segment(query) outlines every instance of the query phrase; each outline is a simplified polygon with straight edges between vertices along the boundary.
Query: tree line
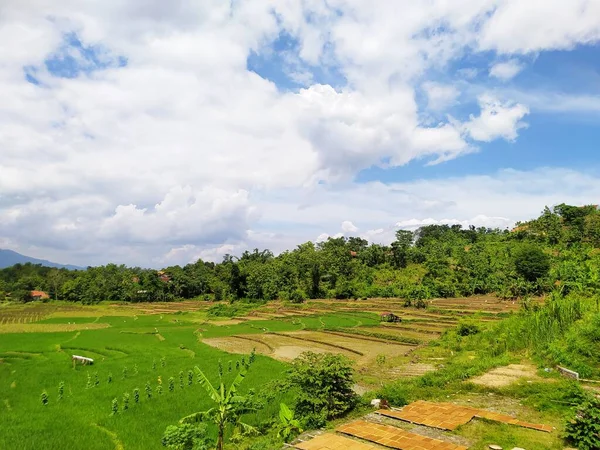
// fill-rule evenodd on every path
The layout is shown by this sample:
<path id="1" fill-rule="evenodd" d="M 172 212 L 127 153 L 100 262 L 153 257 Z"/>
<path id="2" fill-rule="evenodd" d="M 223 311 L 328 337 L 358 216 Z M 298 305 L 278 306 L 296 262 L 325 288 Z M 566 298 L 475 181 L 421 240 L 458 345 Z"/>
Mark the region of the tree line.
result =
<path id="1" fill-rule="evenodd" d="M 353 298 L 400 297 L 409 301 L 432 298 L 494 293 L 506 299 L 547 292 L 560 285 L 562 289 L 600 288 L 600 211 L 593 205 L 581 207 L 561 204 L 551 208 L 546 207 L 538 218 L 518 224 L 513 230 L 468 227 L 464 228 L 459 225 L 427 225 L 415 231 L 398 230 L 391 245 L 371 244 L 360 237 L 332 238 L 320 243 L 307 242 L 276 256 L 269 250 L 245 251 L 241 256 L 225 255 L 220 264 L 199 260 L 188 265 L 166 267 L 161 271 L 111 264 L 79 271 L 51 268 L 29 264 L 18 264 L 0 271 L 0 295 L 16 301 L 31 301 L 31 291 L 40 290 L 48 293 L 50 298 L 89 304 L 101 301 L 168 301 L 178 299 L 227 300 L 269 300 L 278 299 L 300 302 L 306 299 L 323 298 L 349 299 Z"/>

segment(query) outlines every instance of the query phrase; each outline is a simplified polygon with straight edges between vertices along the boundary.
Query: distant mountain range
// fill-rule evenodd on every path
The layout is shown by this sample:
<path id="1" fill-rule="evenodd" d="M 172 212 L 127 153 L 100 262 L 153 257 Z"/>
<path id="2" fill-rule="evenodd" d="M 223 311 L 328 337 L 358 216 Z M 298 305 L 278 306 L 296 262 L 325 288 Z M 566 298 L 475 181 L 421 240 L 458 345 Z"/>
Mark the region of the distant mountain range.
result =
<path id="1" fill-rule="evenodd" d="M 18 263 L 23 264 L 27 263 L 36 264 L 40 264 L 47 267 L 64 268 L 71 270 L 83 270 L 84 268 L 78 266 L 70 265 L 66 265 L 60 264 L 45 260 L 38 259 L 26 256 L 13 251 L 9 250 L 0 249 L 0 269 L 12 266 Z"/>

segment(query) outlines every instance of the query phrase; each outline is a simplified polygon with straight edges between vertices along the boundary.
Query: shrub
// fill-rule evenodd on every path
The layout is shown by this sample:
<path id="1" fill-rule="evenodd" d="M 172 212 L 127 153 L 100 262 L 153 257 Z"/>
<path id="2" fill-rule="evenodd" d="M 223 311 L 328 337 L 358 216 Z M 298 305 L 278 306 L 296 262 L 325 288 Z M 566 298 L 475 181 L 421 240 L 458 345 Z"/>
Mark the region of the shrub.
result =
<path id="1" fill-rule="evenodd" d="M 457 334 L 461 336 L 468 336 L 478 334 L 480 331 L 479 326 L 474 323 L 466 322 L 462 322 L 458 325 L 457 330 Z"/>
<path id="2" fill-rule="evenodd" d="M 173 392 L 175 387 L 175 381 L 173 377 L 170 377 L 168 381 L 168 388 L 170 392 Z"/>
<path id="3" fill-rule="evenodd" d="M 147 398 L 152 398 L 152 390 L 151 386 L 149 382 L 147 382 L 145 386 L 145 393 L 146 391 Z"/>
<path id="4" fill-rule="evenodd" d="M 185 372 L 181 371 L 179 373 L 179 386 L 182 390 L 184 387 L 184 373 Z"/>
<path id="5" fill-rule="evenodd" d="M 123 411 L 128 410 L 129 406 L 129 403 L 130 397 L 129 393 L 124 393 L 123 398 Z"/>
<path id="6" fill-rule="evenodd" d="M 139 403 L 139 389 L 137 388 L 135 388 L 133 392 L 134 392 L 134 401 L 135 403 Z"/>
<path id="7" fill-rule="evenodd" d="M 295 409 L 295 413 L 306 422 L 310 428 L 323 426 L 326 420 L 338 417 L 353 409 L 357 402 L 357 397 L 352 389 L 353 383 L 353 372 L 350 361 L 341 355 L 323 354 L 317 354 L 310 352 L 305 352 L 293 361 L 289 374 L 289 380 L 292 386 L 297 387 L 299 392 Z"/>
<path id="8" fill-rule="evenodd" d="M 192 370 L 189 370 L 188 373 L 188 386 L 193 384 L 193 378 L 194 374 Z"/>
<path id="9" fill-rule="evenodd" d="M 422 299 L 418 299 L 417 301 L 416 299 L 415 305 L 414 303 L 415 308 L 420 309 L 426 309 L 427 307 L 427 303 Z"/>
<path id="10" fill-rule="evenodd" d="M 576 408 L 574 415 L 566 424 L 565 429 L 565 436 L 567 440 L 576 445 L 579 450 L 595 450 L 600 448 L 600 400 L 591 396 L 590 398 Z"/>
<path id="11" fill-rule="evenodd" d="M 386 400 L 389 403 L 397 407 L 400 407 L 408 404 L 409 393 L 407 388 L 403 384 L 399 383 L 394 383 L 386 385 L 378 391 L 378 396 L 382 399 Z"/>
<path id="12" fill-rule="evenodd" d="M 289 301 L 292 303 L 303 303 L 306 299 L 306 294 L 300 289 L 294 289 L 296 290 L 291 291 L 289 295 Z"/>
<path id="13" fill-rule="evenodd" d="M 110 383 L 112 382 L 112 377 L 113 377 L 112 373 L 109 372 L 108 376 L 107 377 L 107 383 L 111 384 Z"/>
<path id="14" fill-rule="evenodd" d="M 62 380 L 59 384 L 58 389 L 58 400 L 60 400 L 63 398 L 64 390 L 64 383 Z"/>
<path id="15" fill-rule="evenodd" d="M 111 410 L 111 415 L 116 415 L 118 412 L 118 401 L 115 397 L 112 401 Z"/>
<path id="16" fill-rule="evenodd" d="M 173 450 L 207 450 L 212 447 L 212 443 L 207 436 L 207 426 L 201 423 L 197 424 L 186 424 L 172 425 L 167 427 L 165 431 L 161 442 L 163 446 Z"/>

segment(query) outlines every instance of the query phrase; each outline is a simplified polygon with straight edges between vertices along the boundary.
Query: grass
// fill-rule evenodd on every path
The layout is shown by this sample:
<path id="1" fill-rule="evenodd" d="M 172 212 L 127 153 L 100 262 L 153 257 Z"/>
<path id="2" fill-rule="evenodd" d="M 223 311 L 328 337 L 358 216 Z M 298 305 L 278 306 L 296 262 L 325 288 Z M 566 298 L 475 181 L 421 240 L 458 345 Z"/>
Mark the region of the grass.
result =
<path id="1" fill-rule="evenodd" d="M 235 357 L 201 343 L 195 334 L 197 326 L 183 319 L 182 315 L 164 315 L 102 317 L 100 323 L 92 323 L 87 319 L 50 319 L 51 323 L 39 324 L 46 332 L 36 332 L 4 334 L 0 342 L 0 430 L 0 448 L 17 450 L 78 448 L 97 449 L 114 449 L 117 442 L 125 449 L 161 449 L 160 439 L 166 426 L 175 423 L 183 416 L 210 406 L 202 387 L 194 383 L 181 389 L 178 385 L 179 371 L 186 373 L 197 364 L 213 381 L 217 374 L 218 361 L 222 360 L 226 368 L 229 360 L 235 365 Z M 242 389 L 259 388 L 270 380 L 280 378 L 285 370 L 285 365 L 269 358 L 258 356 Z M 124 392 L 131 394 L 130 409 L 110 417 L 112 399 L 116 397 L 121 404 Z M 163 381 L 163 394 L 147 399 L 143 388 L 148 381 L 155 390 L 159 375 Z M 72 353 L 94 357 L 95 365 L 71 367 Z M 176 391 L 170 392 L 166 386 L 170 376 L 177 380 Z M 49 395 L 49 404 L 43 407 L 39 396 L 44 389 Z M 65 384 L 64 397 L 58 401 L 58 385 L 62 380 Z M 140 388 L 140 404 L 134 404 L 132 391 Z M 144 334 L 157 328 L 165 340 L 159 341 L 154 334 Z M 87 388 L 88 374 L 95 383 L 96 373 L 100 384 Z M 269 405 L 262 415 L 273 415 L 276 407 Z M 101 323 L 109 324 L 110 328 L 90 329 Z M 112 382 L 108 383 L 108 373 L 112 373 Z M 258 414 L 253 420 L 263 420 Z M 67 325 L 74 321 L 79 325 Z M 272 401 L 278 405 L 279 398 Z"/>
<path id="2" fill-rule="evenodd" d="M 381 368 L 382 377 L 395 367 L 413 361 L 438 365 L 438 370 L 419 377 L 391 382 L 378 376 L 373 385 L 387 384 L 376 394 L 398 406 L 419 399 L 465 402 L 467 398 L 479 399 L 484 407 L 497 405 L 509 400 L 522 419 L 560 426 L 581 388 L 552 374 L 541 373 L 550 380 L 533 383 L 519 383 L 500 389 L 487 388 L 469 383 L 469 379 L 496 367 L 518 362 L 535 354 L 539 363 L 558 357 L 590 369 L 594 375 L 598 367 L 597 351 L 593 351 L 600 319 L 575 301 L 557 299 L 552 308 L 526 316 L 517 313 L 494 315 L 500 321 L 486 321 L 490 314 L 474 313 L 468 316 L 482 330 L 475 336 L 460 337 L 453 329 L 464 317 L 437 305 L 435 312 L 401 308 L 405 321 L 397 326 L 381 324 L 376 311 L 388 309 L 383 301 L 372 300 L 365 313 L 360 302 L 311 301 L 306 305 L 267 304 L 263 305 L 214 306 L 205 302 L 162 304 L 111 305 L 105 304 L 86 307 L 56 303 L 0 306 L 0 438 L 0 448 L 14 450 L 80 448 L 95 450 L 115 449 L 132 450 L 161 449 L 160 440 L 165 428 L 186 415 L 210 407 L 202 386 L 187 383 L 187 372 L 197 365 L 213 380 L 217 379 L 218 363 L 222 362 L 227 378 L 230 363 L 233 369 L 242 356 L 226 353 L 202 343 L 202 339 L 269 333 L 334 330 L 352 334 L 357 339 L 380 339 L 420 344 L 410 355 L 388 359 Z M 560 448 L 559 432 L 549 435 L 476 419 L 455 432 L 474 443 L 472 448 L 482 449 L 492 442 L 507 448 Z M 288 365 L 259 354 L 242 386 L 242 392 L 266 390 L 270 393 L 265 408 L 244 418 L 248 422 L 256 425 L 277 417 L 280 400 L 293 407 L 294 395 L 269 387 L 269 382 L 282 379 Z M 313 314 L 273 318 L 264 313 L 264 319 L 227 322 L 232 317 L 243 317 L 253 311 L 274 313 L 305 311 Z M 111 416 L 111 401 L 116 398 L 121 409 L 124 392 L 130 395 L 129 410 Z M 72 367 L 71 354 L 94 357 L 95 365 Z M 422 343 L 416 330 L 422 326 L 445 332 L 425 335 L 423 340 L 435 339 L 426 345 Z M 539 354 L 532 350 L 540 339 L 550 351 Z M 43 407 L 40 398 L 42 391 L 48 392 L 49 404 Z M 148 400 L 145 391 L 146 382 L 150 384 L 154 396 Z M 59 382 L 65 383 L 63 399 L 58 401 Z M 176 379 L 174 392 L 169 391 L 167 384 L 170 377 Z M 576 329 L 566 325 L 589 318 Z M 162 380 L 163 394 L 156 393 L 159 376 Z M 179 372 L 184 372 L 184 388 L 179 387 Z M 133 391 L 140 390 L 140 402 L 135 404 Z M 559 318 L 560 328 L 553 324 L 551 318 Z M 565 338 L 557 341 L 551 337 L 556 334 Z M 368 377 L 363 373 L 357 373 L 357 379 Z M 584 346 L 584 353 L 574 351 Z"/>

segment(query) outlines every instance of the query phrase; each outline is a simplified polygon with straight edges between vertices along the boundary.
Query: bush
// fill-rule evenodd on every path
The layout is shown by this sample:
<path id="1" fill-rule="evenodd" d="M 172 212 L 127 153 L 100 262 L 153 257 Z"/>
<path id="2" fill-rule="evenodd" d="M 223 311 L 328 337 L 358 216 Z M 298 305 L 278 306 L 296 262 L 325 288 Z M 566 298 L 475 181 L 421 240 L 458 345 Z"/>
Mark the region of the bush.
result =
<path id="1" fill-rule="evenodd" d="M 326 420 L 339 417 L 354 408 L 357 402 L 357 396 L 352 389 L 353 383 L 353 371 L 350 360 L 340 355 L 324 354 L 317 354 L 310 352 L 305 352 L 293 361 L 289 374 L 289 380 L 292 386 L 297 387 L 299 392 L 295 409 L 295 415 L 303 419 L 307 426 L 312 428 L 324 426 Z"/>
<path id="2" fill-rule="evenodd" d="M 580 450 L 595 450 L 600 448 L 600 400 L 591 396 L 589 399 L 576 408 L 574 415 L 566 424 L 565 429 L 565 437 Z"/>
<path id="3" fill-rule="evenodd" d="M 295 289 L 290 292 L 288 296 L 288 300 L 292 303 L 297 303 L 295 304 L 303 303 L 306 299 L 307 297 L 305 293 L 300 289 Z"/>
<path id="4" fill-rule="evenodd" d="M 462 322 L 458 325 L 457 330 L 457 334 L 461 336 L 468 336 L 477 334 L 481 331 L 480 330 L 479 326 L 474 323 L 466 322 Z"/>
<path id="5" fill-rule="evenodd" d="M 207 450 L 212 447 L 213 444 L 207 436 L 207 426 L 201 423 L 199 424 L 184 424 L 168 426 L 165 431 L 161 442 L 164 447 L 173 450 Z"/>

